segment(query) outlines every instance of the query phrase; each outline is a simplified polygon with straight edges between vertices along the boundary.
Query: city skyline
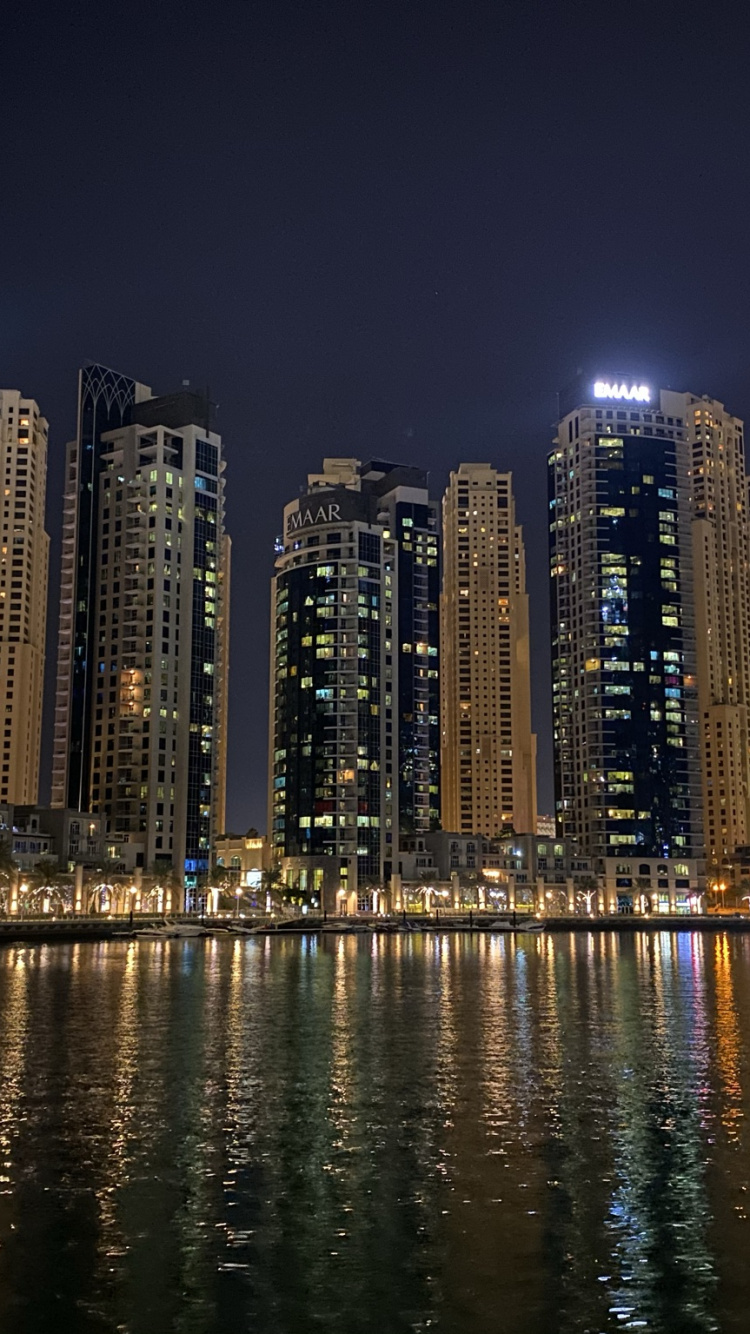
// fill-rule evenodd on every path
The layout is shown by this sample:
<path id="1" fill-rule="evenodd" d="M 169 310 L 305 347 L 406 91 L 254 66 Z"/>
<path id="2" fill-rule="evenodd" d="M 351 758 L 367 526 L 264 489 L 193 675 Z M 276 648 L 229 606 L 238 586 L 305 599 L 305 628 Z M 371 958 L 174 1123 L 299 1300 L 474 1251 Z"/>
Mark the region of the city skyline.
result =
<path id="1" fill-rule="evenodd" d="M 278 0 L 30 2 L 4 13 L 0 239 L 0 684 L 5 720 L 0 733 L 0 1309 L 17 1334 L 59 1334 L 64 1329 L 330 1331 L 545 1334 L 639 1326 L 663 1334 L 742 1329 L 750 1292 L 743 1265 L 750 1151 L 750 568 L 750 267 L 748 247 L 750 93 L 739 6 L 480 3 L 279 5 Z"/>
<path id="2" fill-rule="evenodd" d="M 721 439 L 726 430 L 727 451 L 733 450 L 734 454 L 731 457 L 731 485 L 730 490 L 734 488 L 730 495 L 735 499 L 731 499 L 731 503 L 737 508 L 737 498 L 735 498 L 734 492 L 739 486 L 739 491 L 745 494 L 746 483 L 745 480 L 745 471 L 738 460 L 741 460 L 742 448 L 742 424 L 740 420 L 729 414 L 718 400 L 708 398 L 705 395 L 701 400 L 690 394 L 679 394 L 673 391 L 662 391 L 662 400 L 666 403 L 669 398 L 669 405 L 676 413 L 678 410 L 685 412 L 687 426 L 690 426 L 690 430 L 686 432 L 686 438 L 692 451 L 699 450 L 710 450 L 710 440 L 713 433 Z M 694 430 L 695 423 L 694 420 L 689 420 L 689 411 L 686 406 L 689 404 L 698 404 L 698 408 L 693 408 L 700 416 L 702 410 L 706 410 L 706 422 L 705 433 L 701 440 L 701 430 Z M 87 372 L 80 372 L 84 375 L 81 381 L 81 386 L 85 385 L 85 376 L 90 375 L 95 371 L 97 376 L 113 376 L 113 383 L 125 383 L 125 378 L 117 372 L 112 372 L 103 367 L 96 367 L 94 363 Z M 711 492 L 710 508 L 713 508 L 715 503 L 715 496 L 719 497 L 718 510 L 721 511 L 723 506 L 726 511 L 726 502 L 725 493 L 722 489 L 723 484 L 722 479 L 723 474 L 719 475 L 717 471 L 717 478 L 713 484 L 717 490 Z M 746 660 L 746 639 L 742 642 L 738 642 L 737 654 L 735 656 L 739 655 L 735 664 L 735 680 L 742 681 L 742 665 Z M 532 634 L 539 632 L 539 608 L 534 606 L 532 601 L 531 628 Z M 218 805 L 215 810 L 221 811 L 226 810 L 226 790 L 223 790 L 218 797 Z M 696 514 L 695 519 L 703 519 L 702 529 L 700 524 L 694 524 L 694 532 L 701 531 L 706 527 L 706 514 Z M 244 828 L 254 824 L 258 827 L 264 827 L 264 820 L 261 818 L 257 820 L 247 820 L 244 824 Z M 544 779 L 545 777 L 543 767 L 539 775 L 539 789 L 543 795 L 544 788 Z M 594 390 L 601 391 L 610 391 L 610 384 L 599 384 Z M 151 395 L 151 391 L 140 385 L 138 393 L 142 396 L 146 396 Z M 551 807 L 551 802 L 547 803 L 542 794 L 539 804 L 540 811 L 546 806 Z M 227 703 L 227 693 L 225 689 L 220 698 L 222 698 L 222 706 L 226 711 Z M 722 632 L 723 636 L 722 642 L 726 647 L 727 639 L 727 634 L 730 634 L 725 625 Z M 637 407 L 645 408 L 647 404 L 637 404 L 634 400 L 628 404 L 630 408 Z M 226 671 L 228 666 L 228 655 L 223 655 L 223 670 Z M 219 823 L 225 823 L 229 826 L 223 832 L 231 832 L 231 820 L 224 822 L 221 819 Z M 431 503 L 435 504 L 435 497 L 434 495 L 435 487 L 431 485 L 430 489 L 432 496 Z M 238 690 L 238 685 L 242 691 L 242 679 L 237 683 L 235 673 L 235 691 Z M 230 803 L 235 796 L 235 806 L 239 803 L 234 793 L 230 789 Z M 630 383 L 638 386 L 639 380 L 636 375 Z M 613 389 L 613 395 L 618 396 L 617 383 Z M 722 708 L 726 706 L 719 699 L 717 707 Z M 741 843 L 743 839 L 738 836 L 734 840 L 735 843 Z M 743 623 L 743 627 L 742 634 L 746 636 L 746 623 Z M 730 767 L 737 763 L 737 759 L 731 759 Z M 224 731 L 227 727 L 227 719 L 224 715 Z M 719 451 L 724 449 L 723 443 L 718 444 Z M 719 578 L 715 569 L 712 578 Z M 183 390 L 182 393 L 190 395 L 192 391 L 187 391 Z M 135 386 L 136 382 L 126 382 L 131 386 Z M 121 406 L 116 408 L 116 412 L 121 412 Z M 695 455 L 695 463 L 698 463 L 698 455 Z M 746 524 L 746 516 L 742 520 L 742 524 Z M 65 754 L 67 754 L 67 742 L 65 742 Z M 165 399 L 160 402 L 168 402 L 169 396 Z M 214 827 L 219 829 L 219 824 L 214 823 Z M 109 402 L 112 402 L 112 395 L 109 395 Z M 536 708 L 539 708 L 539 703 L 536 699 Z M 703 539 L 703 547 L 705 547 L 706 539 Z M 85 807 L 86 802 L 82 802 L 81 806 Z M 690 462 L 694 462 L 693 456 L 691 456 Z M 739 828 L 742 828 L 742 822 L 739 822 Z M 714 427 L 710 426 L 709 422 L 714 423 Z M 735 433 L 730 435 L 730 428 Z M 64 629 L 63 631 L 63 641 L 65 638 Z M 101 384 L 99 384 L 99 393 L 101 390 Z M 715 598 L 710 600 L 715 604 Z M 563 395 L 563 402 L 565 402 L 565 395 Z M 719 422 L 723 423 L 723 426 L 719 426 Z M 67 503 L 69 513 L 69 499 Z M 64 625 L 64 613 L 63 616 L 63 622 L 60 623 Z M 714 526 L 712 531 L 715 531 L 715 519 Z M 47 657 L 49 658 L 49 645 Z M 132 407 L 127 409 L 132 412 Z M 231 719 L 230 721 L 230 733 L 231 731 Z M 703 778 L 705 778 L 705 772 L 703 772 Z M 54 804 L 60 804 L 59 800 Z M 705 806 L 705 800 L 703 800 L 703 806 Z M 248 667 L 246 662 L 243 666 Z M 743 577 L 746 578 L 746 571 Z M 64 611 L 64 601 L 63 603 L 63 613 Z M 44 771 L 43 773 L 43 783 L 44 781 Z M 80 414 L 79 410 L 79 418 L 81 421 Z M 738 599 L 734 599 L 736 603 Z"/>
<path id="3" fill-rule="evenodd" d="M 237 830 L 265 825 L 267 786 L 264 742 L 254 745 L 248 764 L 247 736 L 264 737 L 267 724 L 267 657 L 249 650 L 250 623 L 268 616 L 268 572 L 273 559 L 273 543 L 279 529 L 278 515 L 289 497 L 285 469 L 259 460 L 259 477 L 267 488 L 268 505 L 251 504 L 252 524 L 243 521 L 242 455 L 238 455 L 236 440 L 229 440 L 233 483 L 228 498 L 228 526 L 232 529 L 235 546 L 235 593 L 253 610 L 250 619 L 236 617 L 233 632 L 231 701 L 234 710 L 229 739 L 228 824 Z M 548 617 L 546 608 L 548 575 L 546 513 L 538 498 L 546 488 L 546 458 L 553 433 L 557 392 L 539 393 L 528 412 L 539 424 L 525 450 L 517 443 L 525 437 L 517 430 L 509 432 L 507 448 L 486 446 L 471 453 L 488 458 L 497 468 L 513 467 L 518 515 L 527 537 L 527 581 L 531 606 L 532 724 L 538 735 L 539 811 L 553 811 L 552 763 Z M 51 418 L 48 469 L 47 524 L 52 540 L 50 559 L 50 588 L 58 589 L 64 440 L 72 438 L 76 431 L 59 426 L 61 420 L 74 425 L 76 366 L 69 369 L 60 415 Z M 52 595 L 47 624 L 47 662 L 40 798 L 49 801 L 54 673 L 50 660 L 50 648 L 57 643 L 58 607 Z M 431 493 L 438 498 L 459 458 L 449 445 L 436 436 L 434 453 L 423 443 L 409 443 L 402 456 L 421 457 L 429 469 Z M 170 387 L 151 373 L 142 356 L 136 358 L 140 373 L 158 383 L 160 391 Z M 259 557 L 248 561 L 248 541 L 257 546 L 259 534 L 265 534 Z M 227 417 L 233 400 L 222 394 L 217 424 Z M 706 385 L 719 399 L 722 376 L 718 375 Z M 673 384 L 684 385 L 688 377 L 677 369 L 669 377 Z M 622 365 L 624 358 L 592 361 L 592 366 Z M 313 446 L 302 465 L 300 476 L 311 459 L 323 453 Z M 742 417 L 739 402 L 730 400 L 730 410 Z M 658 361 L 655 357 L 651 383 L 657 382 Z M 277 512 L 272 512 L 271 497 L 278 496 Z M 643 372 L 644 358 L 634 359 Z M 43 403 L 43 388 L 34 391 Z"/>
<path id="4" fill-rule="evenodd" d="M 532 604 L 546 598 L 546 530 L 537 510 L 558 389 L 584 364 L 597 372 L 629 367 L 664 387 L 705 389 L 746 422 L 750 417 L 750 339 L 744 211 L 744 81 L 740 52 L 717 25 L 705 58 L 725 91 L 717 100 L 711 79 L 685 78 L 696 57 L 689 23 L 667 26 L 657 8 L 624 28 L 613 16 L 553 7 L 542 33 L 531 10 L 466 13 L 450 25 L 440 13 L 340 13 L 330 25 L 301 10 L 289 24 L 264 0 L 227 20 L 205 9 L 178 23 L 168 3 L 149 15 L 149 40 L 139 52 L 137 98 L 130 99 L 125 74 L 112 97 L 113 57 L 131 49 L 133 27 L 121 12 L 102 25 L 100 11 L 85 0 L 68 22 L 37 22 L 33 5 L 13 16 L 19 47 L 33 53 L 42 97 L 29 98 L 19 65 L 6 73 L 19 92 L 8 108 L 8 180 L 23 179 L 32 163 L 55 208 L 8 209 L 3 216 L 2 382 L 36 398 L 50 423 L 50 499 L 62 486 L 61 448 L 75 433 L 75 375 L 87 358 L 120 369 L 166 394 L 187 378 L 219 403 L 215 425 L 229 445 L 236 500 L 228 499 L 228 525 L 235 535 L 235 583 L 260 624 L 267 624 L 267 570 L 290 477 L 305 477 L 311 459 L 326 455 L 401 458 L 430 471 L 436 496 L 460 458 L 478 458 L 513 471 Z M 231 825 L 259 824 L 266 808 L 265 756 L 244 763 L 243 743 L 265 730 L 268 661 L 253 662 L 254 615 L 233 627 L 233 662 L 240 663 L 230 759 Z M 532 699 L 544 810 L 551 806 L 551 734 L 546 616 L 532 626 Z M 641 212 L 610 207 L 613 157 L 648 159 L 659 127 L 660 185 Z M 587 120 L 570 68 L 597 68 L 604 52 L 631 68 Z M 218 207 L 174 210 L 203 163 Z M 716 244 L 716 204 L 729 180 L 739 195 Z M 703 184 L 686 205 L 685 159 L 700 155 Z M 695 324 L 696 282 L 722 312 Z M 188 98 L 185 70 L 197 75 L 211 98 Z M 49 504 L 53 548 L 61 519 Z"/>

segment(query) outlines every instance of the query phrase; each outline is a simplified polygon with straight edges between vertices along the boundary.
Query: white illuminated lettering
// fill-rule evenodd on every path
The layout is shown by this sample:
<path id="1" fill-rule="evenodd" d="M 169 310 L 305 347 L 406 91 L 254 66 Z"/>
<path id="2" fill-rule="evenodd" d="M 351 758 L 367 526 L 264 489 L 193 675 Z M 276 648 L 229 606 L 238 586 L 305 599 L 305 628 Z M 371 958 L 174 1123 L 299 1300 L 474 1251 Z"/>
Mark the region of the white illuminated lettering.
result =
<path id="1" fill-rule="evenodd" d="M 632 385 L 612 383 L 598 379 L 594 384 L 593 390 L 595 398 L 623 401 L 643 402 L 647 403 L 651 401 L 651 392 L 649 387 L 645 385 Z"/>
<path id="2" fill-rule="evenodd" d="M 327 506 L 320 506 L 315 510 L 308 508 L 299 510 L 290 515 L 287 524 L 287 532 L 290 533 L 301 528 L 312 526 L 322 523 L 332 523 L 340 520 L 340 505 L 332 503 Z"/>

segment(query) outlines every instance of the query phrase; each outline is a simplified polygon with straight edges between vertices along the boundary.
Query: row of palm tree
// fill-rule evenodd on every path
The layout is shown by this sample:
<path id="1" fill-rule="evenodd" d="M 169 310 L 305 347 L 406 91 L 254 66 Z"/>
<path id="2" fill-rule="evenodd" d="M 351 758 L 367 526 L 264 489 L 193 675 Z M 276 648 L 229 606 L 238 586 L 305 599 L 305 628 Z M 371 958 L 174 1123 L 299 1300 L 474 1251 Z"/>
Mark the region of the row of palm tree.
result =
<path id="1" fill-rule="evenodd" d="M 165 900 L 177 904 L 181 895 L 180 880 L 173 868 L 141 875 L 136 886 L 131 875 L 123 874 L 114 864 L 103 863 L 84 868 L 81 908 L 84 912 L 129 911 L 136 901 L 142 911 L 160 911 Z M 32 870 L 21 870 L 12 855 L 11 845 L 7 839 L 0 839 L 0 915 L 9 912 L 13 891 L 22 912 L 42 911 L 44 905 L 63 911 L 72 911 L 75 897 L 75 874 L 61 870 L 55 858 L 41 858 Z M 310 897 L 288 888 L 278 868 L 272 867 L 262 871 L 260 897 L 275 910 L 283 910 L 288 904 L 310 902 Z M 213 876 L 203 876 L 198 889 L 200 895 L 210 888 L 219 889 L 220 907 L 237 907 L 237 880 L 224 868 L 217 868 Z"/>
<path id="2" fill-rule="evenodd" d="M 7 914 L 14 898 L 19 912 L 31 914 L 48 910 L 70 912 L 76 907 L 84 913 L 109 912 L 128 912 L 137 903 L 141 911 L 163 911 L 165 906 L 179 904 L 181 889 L 180 880 L 172 868 L 140 878 L 140 883 L 135 886 L 132 875 L 123 874 L 114 863 L 103 862 L 86 867 L 83 872 L 81 892 L 76 903 L 76 874 L 62 870 L 54 858 L 41 858 L 31 870 L 22 870 L 14 860 L 8 840 L 0 840 L 0 915 Z"/>
<path id="3" fill-rule="evenodd" d="M 179 878 L 173 868 L 141 876 L 136 889 L 131 876 L 122 874 L 111 865 L 103 864 L 85 869 L 80 907 L 83 912 L 126 912 L 136 905 L 142 911 L 164 911 L 166 903 L 175 906 L 180 902 L 181 888 Z M 45 905 L 63 911 L 73 911 L 75 876 L 61 870 L 54 859 L 40 859 L 33 871 L 23 873 L 19 907 L 26 912 L 42 911 Z M 287 886 L 279 867 L 273 866 L 262 871 L 259 892 L 253 897 L 262 901 L 257 905 L 281 912 L 313 905 L 312 894 Z M 464 871 L 458 876 L 461 906 L 504 906 L 508 899 L 502 888 L 478 872 Z M 198 888 L 199 896 L 210 889 L 218 890 L 218 907 L 227 910 L 237 909 L 253 893 L 241 888 L 231 869 L 217 866 L 211 876 L 204 876 Z M 9 912 L 12 886 L 19 887 L 22 875 L 12 856 L 8 840 L 0 840 L 0 914 Z M 439 900 L 432 901 L 438 887 L 433 871 L 420 870 L 415 882 L 404 886 L 405 901 L 440 907 Z M 597 882 L 592 876 L 579 881 L 577 899 L 580 909 L 590 912 L 597 893 Z M 359 892 L 368 895 L 385 892 L 385 887 L 377 876 L 360 879 Z M 550 907 L 566 910 L 568 900 L 563 889 L 552 886 Z M 452 907 L 443 888 L 439 895 L 446 900 L 445 908 Z"/>

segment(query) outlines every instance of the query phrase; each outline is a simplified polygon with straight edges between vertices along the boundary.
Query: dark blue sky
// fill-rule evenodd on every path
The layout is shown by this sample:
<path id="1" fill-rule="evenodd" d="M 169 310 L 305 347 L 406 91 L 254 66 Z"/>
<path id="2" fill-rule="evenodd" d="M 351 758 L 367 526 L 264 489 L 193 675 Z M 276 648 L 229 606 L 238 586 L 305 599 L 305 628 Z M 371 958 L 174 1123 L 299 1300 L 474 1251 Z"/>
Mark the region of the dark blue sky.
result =
<path id="1" fill-rule="evenodd" d="M 552 803 L 547 635 L 545 459 L 558 390 L 582 364 L 597 370 L 633 369 L 655 382 L 715 394 L 739 415 L 750 415 L 748 219 L 749 90 L 741 5 L 674 3 L 373 4 L 197 3 L 27 3 L 4 15 L 0 163 L 0 382 L 37 398 L 50 421 L 49 527 L 53 541 L 48 677 L 54 674 L 63 446 L 74 428 L 76 368 L 85 357 L 103 361 L 166 393 L 186 378 L 211 387 L 228 456 L 228 525 L 234 540 L 229 821 L 235 829 L 265 824 L 268 585 L 282 505 L 325 454 L 380 455 L 429 466 L 436 495 L 459 460 L 485 459 L 514 471 L 528 554 L 542 809 Z"/>

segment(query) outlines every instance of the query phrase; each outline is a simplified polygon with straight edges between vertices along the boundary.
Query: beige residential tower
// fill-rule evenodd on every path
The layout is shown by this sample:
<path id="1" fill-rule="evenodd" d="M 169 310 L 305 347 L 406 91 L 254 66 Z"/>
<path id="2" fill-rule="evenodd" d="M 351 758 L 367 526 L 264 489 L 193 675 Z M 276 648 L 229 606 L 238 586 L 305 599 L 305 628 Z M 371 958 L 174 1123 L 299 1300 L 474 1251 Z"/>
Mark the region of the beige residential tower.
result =
<path id="1" fill-rule="evenodd" d="M 3 503 L 0 533 L 0 688 L 3 692 L 3 734 L 0 755 L 0 803 L 37 804 L 38 792 L 48 575 L 49 539 L 44 527 L 47 454 L 47 422 L 41 415 L 37 403 L 14 390 L 0 390 L 0 465 L 3 481 Z"/>
<path id="2" fill-rule="evenodd" d="M 516 521 L 511 474 L 498 472 L 492 465 L 463 463 L 451 476 L 443 501 L 443 591 L 441 597 L 441 815 L 444 830 L 493 836 L 510 825 L 518 832 L 536 833 L 536 739 L 531 729 L 528 597 L 525 584 L 525 560 L 522 532 Z"/>
<path id="3" fill-rule="evenodd" d="M 697 676 L 701 753 L 703 824 L 708 867 L 720 865 L 723 858 L 732 858 L 736 848 L 750 844 L 750 744 L 748 724 L 748 694 L 750 687 L 750 527 L 742 422 L 728 413 L 723 404 L 706 396 L 662 392 L 662 400 L 667 411 L 678 412 L 686 421 L 690 451 Z"/>

